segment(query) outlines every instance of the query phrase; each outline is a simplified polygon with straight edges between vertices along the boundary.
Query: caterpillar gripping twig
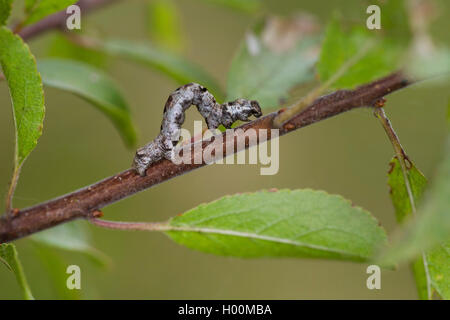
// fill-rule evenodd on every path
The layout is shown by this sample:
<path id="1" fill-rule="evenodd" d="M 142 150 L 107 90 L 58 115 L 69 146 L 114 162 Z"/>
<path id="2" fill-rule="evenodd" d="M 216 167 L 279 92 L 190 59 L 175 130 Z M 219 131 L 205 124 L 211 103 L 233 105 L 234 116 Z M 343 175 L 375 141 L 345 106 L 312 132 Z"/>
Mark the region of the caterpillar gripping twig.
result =
<path id="1" fill-rule="evenodd" d="M 213 95 L 204 87 L 196 83 L 189 83 L 179 88 L 170 95 L 165 105 L 162 123 L 160 133 L 154 140 L 143 147 L 137 150 L 133 163 L 133 167 L 143 177 L 147 169 L 151 164 L 164 158 L 173 161 L 175 154 L 174 149 L 180 138 L 180 131 L 185 119 L 185 112 L 191 105 L 195 105 L 202 116 L 205 120 L 209 129 L 215 129 L 222 125 L 226 128 L 230 128 L 233 123 L 238 120 L 245 121 L 249 121 L 250 116 L 260 117 L 262 113 L 258 102 L 253 100 L 239 99 L 232 102 L 221 104 L 217 103 Z"/>

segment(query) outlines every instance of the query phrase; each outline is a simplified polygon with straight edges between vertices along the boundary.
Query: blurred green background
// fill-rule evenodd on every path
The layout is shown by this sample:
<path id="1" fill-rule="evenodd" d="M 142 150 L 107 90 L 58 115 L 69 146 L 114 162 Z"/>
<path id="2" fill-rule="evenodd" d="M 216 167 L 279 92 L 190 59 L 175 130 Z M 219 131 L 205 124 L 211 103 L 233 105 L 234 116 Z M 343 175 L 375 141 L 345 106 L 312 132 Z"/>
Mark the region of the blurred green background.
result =
<path id="1" fill-rule="evenodd" d="M 111 262 L 107 268 L 99 268 L 81 254 L 58 251 L 65 259 L 60 271 L 65 280 L 65 267 L 70 264 L 80 265 L 82 273 L 82 298 L 129 299 L 339 299 L 416 299 L 417 295 L 412 274 L 407 266 L 402 266 L 396 271 L 382 271 L 382 289 L 371 291 L 366 288 L 366 264 L 302 259 L 262 259 L 250 260 L 220 257 L 193 251 L 175 244 L 163 234 L 104 230 L 89 226 L 93 234 L 93 245 L 110 257 Z M 258 166 L 241 165 L 227 166 L 214 165 L 187 174 L 105 208 L 106 219 L 129 221 L 162 221 L 200 204 L 228 194 L 272 188 L 312 188 L 340 194 L 372 212 L 389 232 L 395 229 L 396 223 L 386 184 L 388 163 L 394 152 L 382 129 L 369 109 L 359 109 L 297 131 L 280 139 L 280 170 L 276 176 L 260 176 Z M 14 201 L 16 207 L 26 207 L 77 189 L 128 168 L 135 151 L 126 149 L 110 121 L 86 102 L 68 93 L 46 87 L 46 114 L 44 131 L 37 147 L 24 165 Z M 429 81 L 412 86 L 389 96 L 386 110 L 411 158 L 427 177 L 431 177 L 441 154 L 441 148 L 445 135 L 445 111 L 449 96 L 448 85 Z M 255 16 L 194 0 L 179 0 L 187 57 L 212 73 L 224 87 L 230 62 L 247 29 L 256 20 Z M 167 77 L 127 62 L 110 60 L 107 70 L 121 87 L 131 106 L 134 119 L 140 131 L 139 146 L 151 140 L 158 134 L 164 102 L 177 85 Z M 82 18 L 82 27 L 100 34 L 136 40 L 147 38 L 146 1 L 135 0 L 119 2 Z M 317 15 L 322 23 L 326 23 L 335 10 L 340 10 L 349 21 L 365 23 L 367 1 L 324 1 L 272 0 L 264 2 L 268 12 L 283 15 L 305 10 Z M 13 167 L 14 131 L 9 95 L 6 83 L 2 81 L 0 88 L 0 189 L 5 196 Z M 16 242 L 24 268 L 35 298 L 46 299 L 59 297 L 32 243 L 25 238 Z M 449 1 L 440 1 L 439 16 L 432 26 L 433 35 L 438 42 L 450 43 Z M 13 277 L 6 268 L 0 267 L 0 299 L 21 299 L 20 291 Z M 37 57 L 45 57 L 53 34 L 49 33 L 30 41 L 31 48 Z M 193 111 L 188 111 L 187 120 L 200 119 Z M 4 195 L 0 199 L 0 207 L 4 207 Z"/>

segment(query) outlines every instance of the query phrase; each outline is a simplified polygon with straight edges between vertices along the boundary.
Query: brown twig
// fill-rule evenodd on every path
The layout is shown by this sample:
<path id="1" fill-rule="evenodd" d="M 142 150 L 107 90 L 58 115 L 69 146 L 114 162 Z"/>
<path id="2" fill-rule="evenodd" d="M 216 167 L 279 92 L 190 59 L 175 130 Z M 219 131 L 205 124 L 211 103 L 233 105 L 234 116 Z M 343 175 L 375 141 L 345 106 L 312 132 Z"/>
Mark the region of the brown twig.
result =
<path id="1" fill-rule="evenodd" d="M 77 218 L 92 218 L 98 210 L 112 203 L 175 177 L 206 165 L 206 163 L 196 164 L 185 164 L 177 165 L 167 160 L 163 160 L 151 166 L 144 177 L 139 176 L 132 168 L 97 183 L 61 197 L 32 207 L 20 210 L 16 215 L 3 216 L 0 220 L 0 243 L 14 240 Z M 386 95 L 410 84 L 403 74 L 398 72 L 376 81 L 359 87 L 354 90 L 340 90 L 326 96 L 319 98 L 301 112 L 284 123 L 279 133 L 283 135 L 306 126 L 355 108 L 372 105 L 376 101 Z M 263 129 L 274 129 L 273 119 L 283 110 L 280 110 L 238 127 L 244 132 L 249 129 L 259 130 Z M 225 136 L 219 136 L 215 139 L 222 139 L 223 157 L 227 156 Z M 237 136 L 235 136 L 233 153 L 237 151 Z M 212 142 L 203 142 L 203 149 L 207 145 Z M 271 139 L 269 130 L 267 139 Z M 245 148 L 249 147 L 247 139 Z M 191 158 L 194 159 L 194 153 L 191 153 Z"/>
<path id="2" fill-rule="evenodd" d="M 61 29 L 65 27 L 66 20 L 68 16 L 65 11 L 60 11 L 43 19 L 36 23 L 26 27 L 20 28 L 20 32 L 18 33 L 25 41 L 33 37 L 54 29 Z M 118 0 L 81 0 L 76 3 L 81 8 L 81 15 L 87 13 L 92 10 L 117 1 Z"/>

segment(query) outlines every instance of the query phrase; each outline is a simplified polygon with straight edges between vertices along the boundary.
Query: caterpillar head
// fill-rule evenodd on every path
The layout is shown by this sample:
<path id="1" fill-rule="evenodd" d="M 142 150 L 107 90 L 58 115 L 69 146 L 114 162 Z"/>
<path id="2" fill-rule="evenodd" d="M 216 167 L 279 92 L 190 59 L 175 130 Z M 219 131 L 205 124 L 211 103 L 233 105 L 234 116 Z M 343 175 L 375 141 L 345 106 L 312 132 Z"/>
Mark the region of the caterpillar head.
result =
<path id="1" fill-rule="evenodd" d="M 237 120 L 245 121 L 249 121 L 250 116 L 261 117 L 262 113 L 259 103 L 254 100 L 238 99 L 231 103 L 233 106 L 233 117 Z"/>

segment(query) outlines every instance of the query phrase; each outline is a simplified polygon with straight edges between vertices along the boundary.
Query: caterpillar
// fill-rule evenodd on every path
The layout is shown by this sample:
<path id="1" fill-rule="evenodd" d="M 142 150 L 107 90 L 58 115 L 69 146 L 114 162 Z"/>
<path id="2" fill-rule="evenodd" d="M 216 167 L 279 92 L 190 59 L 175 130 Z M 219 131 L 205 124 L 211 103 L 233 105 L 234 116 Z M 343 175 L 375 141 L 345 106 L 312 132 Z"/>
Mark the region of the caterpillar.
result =
<path id="1" fill-rule="evenodd" d="M 179 141 L 180 137 L 180 130 L 185 120 L 185 112 L 191 105 L 195 105 L 198 111 L 205 120 L 207 125 L 208 129 L 215 129 L 222 125 L 226 128 L 231 128 L 232 124 L 237 120 L 248 121 L 250 116 L 260 117 L 262 113 L 259 103 L 255 100 L 237 99 L 231 102 L 221 104 L 217 103 L 213 95 L 204 87 L 196 83 L 190 83 L 176 89 L 168 98 L 164 108 L 162 124 L 158 136 L 151 142 L 136 151 L 132 166 L 141 176 L 145 176 L 146 170 L 154 163 L 162 159 L 167 159 L 173 161 L 175 154 L 175 147 Z"/>

